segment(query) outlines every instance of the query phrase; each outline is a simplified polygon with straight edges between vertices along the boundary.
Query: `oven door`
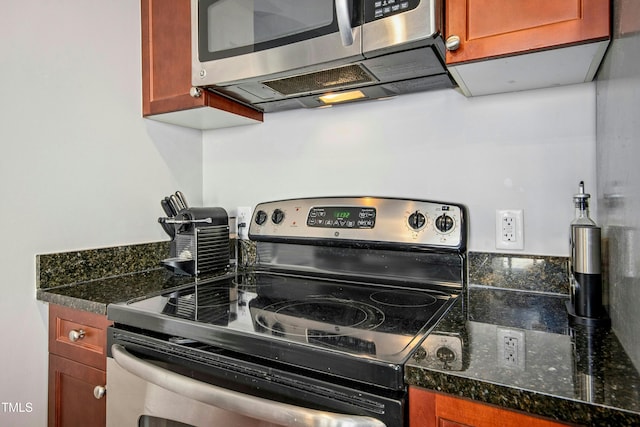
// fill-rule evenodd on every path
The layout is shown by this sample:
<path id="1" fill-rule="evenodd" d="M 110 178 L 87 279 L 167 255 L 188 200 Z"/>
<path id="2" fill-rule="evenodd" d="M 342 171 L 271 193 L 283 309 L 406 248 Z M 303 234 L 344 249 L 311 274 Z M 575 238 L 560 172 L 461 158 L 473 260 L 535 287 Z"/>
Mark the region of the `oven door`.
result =
<path id="1" fill-rule="evenodd" d="M 404 394 L 378 392 L 335 384 L 324 380 L 311 378 L 231 357 L 221 352 L 204 351 L 184 344 L 168 343 L 135 333 L 110 329 L 110 334 L 117 334 L 118 338 L 111 338 L 110 354 L 107 360 L 107 427 L 181 427 L 190 426 L 225 427 L 318 426 L 383 427 L 387 425 L 403 425 L 405 407 Z"/>
<path id="2" fill-rule="evenodd" d="M 223 86 L 249 79 L 322 64 L 323 68 L 340 65 L 357 58 L 361 58 L 361 0 L 192 0 L 192 29 L 193 85 L 198 86 L 216 85 Z"/>

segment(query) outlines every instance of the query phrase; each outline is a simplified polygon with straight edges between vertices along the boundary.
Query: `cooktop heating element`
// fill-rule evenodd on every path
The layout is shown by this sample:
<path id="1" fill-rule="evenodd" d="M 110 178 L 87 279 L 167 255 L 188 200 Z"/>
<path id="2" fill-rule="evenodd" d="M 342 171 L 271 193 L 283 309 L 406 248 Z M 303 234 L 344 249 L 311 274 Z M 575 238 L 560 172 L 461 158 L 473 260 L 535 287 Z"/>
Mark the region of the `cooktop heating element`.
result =
<path id="1" fill-rule="evenodd" d="M 277 201 L 260 204 L 255 208 L 248 235 L 256 247 L 256 265 L 251 269 L 220 277 L 194 279 L 193 284 L 129 302 L 108 306 L 108 316 L 115 324 L 110 335 L 111 342 L 134 348 L 141 352 L 159 353 L 152 347 L 163 341 L 161 353 L 188 360 L 217 357 L 232 358 L 234 364 L 224 363 L 225 368 L 242 363 L 264 365 L 266 370 L 255 379 L 279 371 L 278 378 L 291 374 L 338 384 L 360 384 L 355 388 L 376 389 L 383 393 L 400 393 L 393 399 L 401 409 L 404 398 L 404 364 L 452 304 L 460 298 L 465 287 L 466 267 L 466 211 L 463 205 L 439 202 L 367 197 L 337 197 Z"/>

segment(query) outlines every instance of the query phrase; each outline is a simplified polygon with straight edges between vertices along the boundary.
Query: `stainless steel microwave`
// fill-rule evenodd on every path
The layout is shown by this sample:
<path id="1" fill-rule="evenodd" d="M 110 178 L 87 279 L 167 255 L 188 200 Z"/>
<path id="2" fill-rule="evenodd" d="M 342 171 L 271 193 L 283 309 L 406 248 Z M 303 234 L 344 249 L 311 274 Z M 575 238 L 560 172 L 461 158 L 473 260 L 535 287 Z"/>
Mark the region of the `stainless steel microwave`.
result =
<path id="1" fill-rule="evenodd" d="M 354 96 L 358 99 L 376 98 L 452 85 L 444 64 L 444 45 L 441 34 L 442 16 L 442 0 L 192 0 L 192 84 L 233 98 L 267 112 L 300 107 L 315 107 L 332 103 L 323 97 Z"/>

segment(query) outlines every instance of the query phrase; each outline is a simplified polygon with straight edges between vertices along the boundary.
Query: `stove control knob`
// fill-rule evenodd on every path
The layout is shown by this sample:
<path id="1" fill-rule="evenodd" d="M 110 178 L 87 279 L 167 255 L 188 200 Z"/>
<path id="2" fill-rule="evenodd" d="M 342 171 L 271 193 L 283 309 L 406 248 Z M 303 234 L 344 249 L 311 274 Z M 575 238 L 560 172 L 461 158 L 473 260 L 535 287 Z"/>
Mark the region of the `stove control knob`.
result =
<path id="1" fill-rule="evenodd" d="M 283 211 L 279 209 L 275 209 L 271 217 L 273 223 L 276 224 L 280 224 L 284 219 L 285 215 Z"/>
<path id="2" fill-rule="evenodd" d="M 454 225 L 454 221 L 453 218 L 445 213 L 438 217 L 435 221 L 435 225 L 437 229 L 438 230 L 443 233 L 445 233 L 451 231 Z"/>
<path id="3" fill-rule="evenodd" d="M 409 214 L 408 223 L 409 225 L 412 229 L 417 230 L 421 228 L 425 225 L 426 221 L 426 219 L 425 215 L 418 211 L 413 212 L 410 216 Z"/>
<path id="4" fill-rule="evenodd" d="M 255 223 L 259 225 L 263 225 L 266 221 L 268 217 L 266 212 L 262 210 L 260 210 L 256 213 L 255 222 Z"/>

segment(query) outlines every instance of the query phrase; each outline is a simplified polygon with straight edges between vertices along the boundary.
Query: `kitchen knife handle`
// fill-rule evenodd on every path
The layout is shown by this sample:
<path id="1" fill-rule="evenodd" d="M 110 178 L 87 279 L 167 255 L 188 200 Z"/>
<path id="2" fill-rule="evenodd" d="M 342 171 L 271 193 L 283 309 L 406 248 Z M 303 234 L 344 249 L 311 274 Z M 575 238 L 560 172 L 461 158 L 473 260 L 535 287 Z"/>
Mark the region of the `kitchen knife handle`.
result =
<path id="1" fill-rule="evenodd" d="M 169 198 L 172 207 L 176 212 L 176 216 L 182 209 L 175 195 L 170 195 Z"/>
<path id="2" fill-rule="evenodd" d="M 170 217 L 174 217 L 176 216 L 178 212 L 173 205 L 169 197 L 165 197 L 164 200 L 164 201 L 169 209 L 169 213 L 166 215 Z M 164 204 L 163 207 L 164 209 Z"/>
<path id="3" fill-rule="evenodd" d="M 176 193 L 175 194 L 178 200 L 181 204 L 183 209 L 187 209 L 188 207 L 187 201 L 184 195 L 181 191 L 176 191 Z"/>
<path id="4" fill-rule="evenodd" d="M 163 199 L 162 201 L 161 199 L 161 205 L 163 210 L 168 217 L 174 217 L 175 215 L 167 199 Z"/>

